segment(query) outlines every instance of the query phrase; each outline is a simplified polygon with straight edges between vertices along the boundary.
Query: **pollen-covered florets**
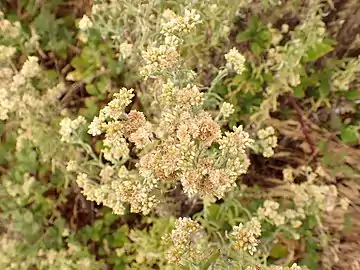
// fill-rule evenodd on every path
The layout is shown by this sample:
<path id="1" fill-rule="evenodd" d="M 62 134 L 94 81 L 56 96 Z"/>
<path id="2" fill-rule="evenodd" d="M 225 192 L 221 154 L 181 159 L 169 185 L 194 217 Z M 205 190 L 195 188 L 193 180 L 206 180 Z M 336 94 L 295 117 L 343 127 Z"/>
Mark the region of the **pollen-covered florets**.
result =
<path id="1" fill-rule="evenodd" d="M 269 200 L 266 200 L 264 203 L 264 207 L 259 208 L 257 212 L 258 215 L 260 219 L 268 218 L 277 226 L 279 226 L 285 224 L 285 217 L 278 213 L 279 206 L 281 206 L 277 202 Z"/>
<path id="2" fill-rule="evenodd" d="M 242 54 L 238 52 L 238 51 L 234 46 L 226 55 L 225 53 L 225 58 L 227 62 L 226 67 L 230 70 L 234 70 L 236 73 L 241 74 L 245 69 L 245 58 Z"/>
<path id="3" fill-rule="evenodd" d="M 233 126 L 233 132 L 225 132 L 225 135 L 220 139 L 219 140 L 219 145 L 220 145 L 219 149 L 222 150 L 222 151 L 224 155 L 228 154 L 231 156 L 235 156 L 239 153 L 245 153 L 246 148 L 250 147 L 253 143 L 254 142 L 250 137 L 248 133 L 244 131 L 242 126 L 237 127 Z"/>
<path id="4" fill-rule="evenodd" d="M 140 74 L 146 78 L 152 76 L 156 76 L 162 73 L 170 73 L 178 67 L 180 62 L 180 56 L 178 52 L 176 47 L 169 45 L 164 44 L 159 46 L 160 47 L 149 46 L 146 51 L 143 52 L 142 55 L 145 64 L 140 70 Z"/>
<path id="5" fill-rule="evenodd" d="M 220 112 L 218 113 L 224 118 L 222 119 L 226 119 L 230 117 L 235 111 L 234 106 L 232 104 L 225 102 L 224 102 L 220 108 Z"/>
<path id="6" fill-rule="evenodd" d="M 133 51 L 133 44 L 131 44 L 127 42 L 124 42 L 119 45 L 119 51 L 122 58 L 125 59 L 131 56 Z"/>
<path id="7" fill-rule="evenodd" d="M 78 24 L 80 30 L 85 31 L 92 27 L 93 26 L 93 22 L 91 20 L 87 15 L 84 15 L 79 22 L 79 26 Z"/>
<path id="8" fill-rule="evenodd" d="M 75 139 L 74 136 L 79 129 L 80 128 L 87 123 L 84 117 L 82 116 L 80 116 L 74 120 L 72 120 L 69 118 L 64 118 L 60 123 L 60 130 L 59 132 L 61 136 L 61 141 L 65 142 L 69 142 Z"/>
<path id="9" fill-rule="evenodd" d="M 15 47 L 0 45 L 0 61 L 2 61 L 7 60 L 12 58 L 16 52 L 16 48 Z"/>
<path id="10" fill-rule="evenodd" d="M 109 118 L 116 120 L 120 118 L 124 115 L 124 111 L 126 107 L 130 104 L 133 97 L 134 97 L 133 90 L 134 89 L 131 89 L 121 88 L 119 92 L 114 94 L 114 98 L 100 111 L 100 118 L 104 119 Z"/>
<path id="11" fill-rule="evenodd" d="M 38 63 L 39 59 L 37 57 L 33 56 L 29 56 L 26 62 L 24 63 L 22 68 L 20 72 L 24 77 L 29 79 L 34 77 L 38 76 L 41 70 L 41 69 Z"/>
<path id="12" fill-rule="evenodd" d="M 2 18 L 2 15 L 0 18 L 0 34 L 11 38 L 14 39 L 19 38 L 21 34 L 21 25 L 19 21 L 13 22 L 10 21 L 6 19 Z"/>
<path id="13" fill-rule="evenodd" d="M 294 181 L 294 172 L 293 168 L 289 167 L 282 169 L 283 178 L 285 182 L 289 182 L 290 183 Z"/>
<path id="14" fill-rule="evenodd" d="M 229 236 L 233 244 L 234 249 L 239 250 L 243 250 L 248 252 L 252 255 L 256 252 L 259 241 L 258 239 L 261 235 L 261 225 L 257 218 L 253 218 L 249 221 L 245 225 L 241 223 L 237 226 L 233 226 L 233 230 Z"/>
<path id="15" fill-rule="evenodd" d="M 170 234 L 164 236 L 163 240 L 171 243 L 171 246 L 167 252 L 167 257 L 170 262 L 178 264 L 184 259 L 191 260 L 195 260 L 201 258 L 201 250 L 196 244 L 196 234 L 202 230 L 201 226 L 197 222 L 185 217 L 186 218 L 180 218 L 176 221 L 175 225 L 175 229 L 172 230 Z"/>
<path id="16" fill-rule="evenodd" d="M 183 17 L 177 15 L 172 11 L 168 9 L 164 11 L 163 15 L 164 19 L 161 22 L 161 33 L 165 35 L 166 36 L 180 36 L 183 34 L 189 33 L 191 31 L 195 28 L 197 24 L 201 23 L 200 15 L 199 15 L 195 9 L 190 10 L 186 9 L 185 9 Z"/>
<path id="17" fill-rule="evenodd" d="M 257 153 L 261 153 L 264 157 L 268 158 L 274 155 L 274 150 L 273 150 L 277 145 L 277 138 L 275 135 L 275 131 L 273 127 L 269 126 L 269 127 L 262 129 L 260 129 L 257 133 L 257 135 L 258 139 L 254 145 L 253 150 Z"/>

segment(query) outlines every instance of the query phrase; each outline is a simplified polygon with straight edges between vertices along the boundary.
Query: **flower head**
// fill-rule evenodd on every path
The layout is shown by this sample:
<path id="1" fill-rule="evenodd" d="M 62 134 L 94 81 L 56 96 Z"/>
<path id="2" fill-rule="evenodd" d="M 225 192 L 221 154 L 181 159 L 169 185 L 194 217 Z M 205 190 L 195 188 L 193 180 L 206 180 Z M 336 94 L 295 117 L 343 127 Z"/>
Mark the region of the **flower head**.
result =
<path id="1" fill-rule="evenodd" d="M 235 70 L 236 73 L 241 74 L 245 69 L 245 58 L 242 54 L 238 52 L 238 51 L 234 46 L 226 55 L 225 53 L 225 58 L 227 62 L 226 67 L 230 70 Z"/>
<path id="2" fill-rule="evenodd" d="M 230 234 L 230 238 L 232 241 L 233 245 L 236 250 L 242 250 L 247 251 L 252 255 L 256 252 L 259 241 L 257 238 L 261 236 L 261 225 L 257 218 L 253 218 L 249 221 L 245 225 L 241 223 L 237 226 L 234 226 L 233 229 L 232 233 Z"/>

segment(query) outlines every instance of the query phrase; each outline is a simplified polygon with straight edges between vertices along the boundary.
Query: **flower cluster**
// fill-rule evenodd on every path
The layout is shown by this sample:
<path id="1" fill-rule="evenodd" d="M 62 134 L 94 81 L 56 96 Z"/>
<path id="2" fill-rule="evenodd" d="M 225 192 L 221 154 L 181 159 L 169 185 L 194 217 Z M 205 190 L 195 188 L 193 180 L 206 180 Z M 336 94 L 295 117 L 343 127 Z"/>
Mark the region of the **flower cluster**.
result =
<path id="1" fill-rule="evenodd" d="M 201 23 L 200 16 L 195 9 L 190 10 L 186 9 L 184 11 L 184 16 L 179 16 L 175 14 L 172 10 L 166 9 L 163 14 L 163 18 L 161 22 L 161 32 L 165 37 L 174 36 L 179 37 L 194 30 L 197 24 Z"/>
<path id="2" fill-rule="evenodd" d="M 88 134 L 95 136 L 105 133 L 104 147 L 102 151 L 105 158 L 113 163 L 117 163 L 121 157 L 125 161 L 130 153 L 126 139 L 135 144 L 138 148 L 142 148 L 151 142 L 152 135 L 151 124 L 147 122 L 143 113 L 134 110 L 127 114 L 125 113 L 125 109 L 131 102 L 132 97 L 134 96 L 133 89 L 122 88 L 119 92 L 114 94 L 114 99 L 107 104 L 104 108 L 100 110 L 99 116 L 95 117 L 89 126 Z"/>
<path id="3" fill-rule="evenodd" d="M 264 129 L 260 129 L 257 133 L 257 139 L 255 145 L 254 143 L 253 150 L 257 153 L 261 153 L 264 157 L 268 158 L 274 155 L 274 150 L 273 150 L 277 145 L 277 138 L 275 135 L 275 131 L 273 127 L 270 126 Z"/>
<path id="4" fill-rule="evenodd" d="M 285 266 L 287 267 L 275 265 L 270 265 L 269 270 L 308 270 L 308 267 L 306 266 L 300 266 L 295 263 L 293 264 L 289 267 Z"/>
<path id="5" fill-rule="evenodd" d="M 241 223 L 238 226 L 234 226 L 232 231 L 229 237 L 232 240 L 233 246 L 236 250 L 241 250 L 249 252 L 252 255 L 256 252 L 259 241 L 258 239 L 261 235 L 261 225 L 257 218 L 253 218 L 249 221 L 245 225 Z"/>
<path id="6" fill-rule="evenodd" d="M 314 182 L 322 177 L 326 177 L 325 171 L 319 166 L 314 172 L 311 167 L 307 166 L 300 167 L 299 173 L 306 177 L 307 181 L 299 184 L 291 183 L 289 185 L 290 189 L 293 193 L 294 198 L 293 198 L 295 205 L 299 208 L 308 209 L 315 206 L 322 211 L 331 212 L 336 207 L 337 203 L 338 195 L 336 185 L 331 185 L 317 184 Z"/>
<path id="7" fill-rule="evenodd" d="M 285 182 L 289 182 L 289 183 L 294 181 L 294 172 L 293 168 L 289 167 L 282 169 L 283 178 Z"/>
<path id="8" fill-rule="evenodd" d="M 58 250 L 52 249 L 39 249 L 35 255 L 28 252 L 24 251 L 23 240 L 8 232 L 0 236 L 0 265 L 5 269 L 27 269 L 36 266 L 36 269 L 43 270 L 52 268 L 59 269 L 66 269 L 73 270 L 83 268 L 92 270 L 99 269 L 103 266 L 98 262 L 94 258 L 84 251 L 80 246 L 69 243 L 67 248 Z"/>
<path id="9" fill-rule="evenodd" d="M 276 226 L 281 226 L 287 223 L 291 225 L 292 227 L 297 228 L 301 226 L 302 225 L 302 221 L 300 220 L 304 220 L 306 216 L 304 211 L 303 208 L 290 209 L 287 209 L 280 213 L 279 210 L 280 205 L 276 202 L 271 200 L 265 200 L 263 207 L 258 208 L 257 213 L 258 216 L 260 220 L 269 219 L 271 223 L 272 223 Z"/>
<path id="10" fill-rule="evenodd" d="M 60 124 L 60 128 L 59 132 L 61 136 L 61 141 L 64 142 L 69 142 L 77 140 L 77 131 L 86 124 L 86 119 L 82 116 L 80 116 L 73 120 L 69 118 L 65 118 L 61 120 Z"/>
<path id="11" fill-rule="evenodd" d="M 89 127 L 88 133 L 95 136 L 105 133 L 102 152 L 105 159 L 111 162 L 112 166 L 123 165 L 128 159 L 134 145 L 140 158 L 135 164 L 134 179 L 108 180 L 115 177 L 109 175 L 109 170 L 102 169 L 100 179 L 108 179 L 100 184 L 81 180 L 77 182 L 88 198 L 113 208 L 118 213 L 123 213 L 123 202 L 130 203 L 131 211 L 148 213 L 151 207 L 158 203 L 158 199 L 153 196 L 162 185 L 175 185 L 180 182 L 185 193 L 189 196 L 197 196 L 210 199 L 220 199 L 233 188 L 238 177 L 247 172 L 250 162 L 247 154 L 247 150 L 253 142 L 241 127 L 234 127 L 234 132 L 227 132 L 222 136 L 219 124 L 215 121 L 210 113 L 204 110 L 204 95 L 197 86 L 191 83 L 183 84 L 183 76 L 193 78 L 193 74 L 180 65 L 178 66 L 176 46 L 164 44 L 157 47 L 149 47 L 143 55 L 148 71 L 147 75 L 155 76 L 160 84 L 152 91 L 153 97 L 152 106 L 157 106 L 153 124 L 145 120 L 144 113 L 135 110 L 125 113 L 125 109 L 134 97 L 133 90 L 122 88 L 106 106 L 100 110 L 99 116 L 95 117 Z M 163 34 L 167 37 L 179 31 L 185 32 L 192 30 L 199 20 L 194 12 L 186 13 L 182 24 L 167 23 Z M 234 110 L 230 104 L 226 104 L 222 112 L 226 117 Z M 166 50 L 170 48 L 176 57 L 164 58 Z M 219 150 L 215 151 L 210 150 L 219 146 Z M 116 195 L 106 195 L 112 193 Z"/>
<path id="12" fill-rule="evenodd" d="M 99 204 L 102 204 L 112 209 L 115 214 L 121 215 L 125 214 L 126 207 L 125 206 L 126 203 L 130 204 L 131 212 L 148 214 L 153 207 L 159 202 L 152 193 L 152 188 L 140 182 L 136 173 L 128 171 L 123 165 L 119 170 L 116 176 L 113 167 L 107 166 L 100 171 L 101 182 L 98 183 L 90 179 L 87 174 L 83 173 L 78 174 L 76 182 L 81 189 L 86 198 Z"/>
<path id="13" fill-rule="evenodd" d="M 268 58 L 265 68 L 274 72 L 274 79 L 267 87 L 265 97 L 260 106 L 260 110 L 251 116 L 251 120 L 257 123 L 265 121 L 266 119 L 270 117 L 270 111 L 276 111 L 278 108 L 277 98 L 283 94 L 288 92 L 292 93 L 294 88 L 301 83 L 302 66 L 301 61 L 307 57 L 307 52 L 323 42 L 326 36 L 326 30 L 324 22 L 322 20 L 322 6 L 319 1 L 310 1 L 306 11 L 303 15 L 304 17 L 299 25 L 296 26 L 294 30 L 290 32 L 291 39 L 283 45 L 278 45 L 273 47 L 268 50 Z"/>
<path id="14" fill-rule="evenodd" d="M 33 78 L 40 75 L 41 70 L 38 62 L 38 58 L 33 56 L 29 56 L 25 62 L 20 72 L 16 73 L 11 69 L 7 67 L 1 68 L 0 75 L 2 82 L 0 82 L 0 96 L 2 97 L 0 105 L 1 111 L 1 120 L 6 120 L 8 117 L 8 113 L 15 112 L 19 115 L 24 116 L 29 114 L 29 108 L 36 108 L 40 111 L 39 109 L 45 105 L 44 101 L 38 99 L 37 91 L 35 91 L 27 82 Z"/>
<path id="15" fill-rule="evenodd" d="M 170 73 L 174 70 L 179 67 L 180 56 L 175 46 L 163 44 L 158 47 L 152 46 L 148 46 L 147 50 L 142 53 L 142 57 L 145 63 L 145 64 L 140 70 L 140 74 L 145 77 L 156 76 L 164 72 L 168 72 Z"/>
<path id="16" fill-rule="evenodd" d="M 25 143 L 30 143 L 39 148 L 42 158 L 46 159 L 52 156 L 58 147 L 49 146 L 56 135 L 54 127 L 58 124 L 58 117 L 60 113 L 60 109 L 58 106 L 58 95 L 65 90 L 65 86 L 61 83 L 54 87 L 54 81 L 44 77 L 41 84 L 36 84 L 37 80 L 44 74 L 38 62 L 38 58 L 34 56 L 28 56 L 21 69 L 16 70 L 14 65 L 10 65 L 11 61 L 7 61 L 0 69 L 0 97 L 2 98 L 0 104 L 0 120 L 15 120 L 18 127 L 18 133 L 16 146 L 16 150 L 19 151 L 24 147 Z"/>
<path id="17" fill-rule="evenodd" d="M 219 114 L 221 115 L 224 120 L 225 120 L 231 116 L 235 111 L 234 106 L 232 104 L 225 102 L 221 105 Z"/>
<path id="18" fill-rule="evenodd" d="M 170 263 L 180 264 L 183 259 L 190 260 L 199 260 L 201 256 L 201 248 L 197 244 L 197 235 L 202 229 L 200 225 L 197 222 L 185 217 L 186 218 L 180 218 L 176 221 L 175 226 L 171 233 L 164 236 L 163 239 L 165 241 L 171 243 L 171 246 L 167 252 L 166 255 Z"/>
<path id="19" fill-rule="evenodd" d="M 77 269 L 81 268 L 88 269 L 97 269 L 101 267 L 101 263 L 96 262 L 95 259 L 88 256 L 84 256 L 81 247 L 73 244 L 68 244 L 68 248 L 59 250 L 52 249 L 46 250 L 40 249 L 37 253 L 37 260 L 39 261 L 38 265 L 38 269 L 43 270 L 51 268 L 60 269 Z"/>
<path id="20" fill-rule="evenodd" d="M 5 61 L 12 58 L 16 52 L 16 48 L 14 47 L 2 45 L 0 45 L 0 61 Z"/>
<path id="21" fill-rule="evenodd" d="M 171 10 L 165 10 L 163 15 L 164 19 L 162 20 L 160 33 L 164 35 L 164 44 L 157 46 L 148 46 L 147 50 L 142 52 L 142 57 L 144 61 L 144 66 L 140 70 L 140 74 L 145 77 L 157 76 L 166 73 L 170 74 L 175 71 L 180 67 L 180 55 L 178 52 L 178 45 L 183 42 L 183 35 L 195 29 L 195 26 L 201 22 L 199 13 L 198 15 L 195 10 L 185 10 L 184 17 L 178 16 Z"/>
<path id="22" fill-rule="evenodd" d="M 330 212 L 336 207 L 337 197 L 337 189 L 335 185 L 318 185 L 307 182 L 305 182 L 298 185 L 294 184 L 291 185 L 291 189 L 294 194 L 294 201 L 297 206 L 303 208 L 308 208 L 313 205 L 316 205 L 319 209 L 323 211 Z"/>
<path id="23" fill-rule="evenodd" d="M 226 131 L 224 135 L 218 141 L 219 145 L 219 149 L 221 150 L 223 160 L 227 169 L 231 175 L 236 176 L 246 173 L 248 168 L 250 164 L 250 161 L 246 153 L 246 149 L 252 146 L 253 142 L 248 133 L 244 131 L 242 126 L 237 127 L 233 126 L 233 132 Z"/>
<path id="24" fill-rule="evenodd" d="M 233 70 L 238 74 L 242 74 L 245 69 L 245 58 L 236 48 L 232 48 L 225 56 L 226 62 L 227 60 L 226 66 L 229 70 Z"/>
<path id="25" fill-rule="evenodd" d="M 341 66 L 334 72 L 331 78 L 333 91 L 345 91 L 349 90 L 350 84 L 352 82 L 355 80 L 356 76 L 360 71 L 360 57 L 359 57 L 355 59 L 353 58 L 346 62 Z"/>
<path id="26" fill-rule="evenodd" d="M 21 25 L 19 21 L 13 22 L 10 21 L 4 18 L 4 14 L 0 9 L 0 38 L 4 37 L 7 38 L 15 39 L 19 37 L 21 34 Z"/>
<path id="27" fill-rule="evenodd" d="M 93 25 L 93 23 L 87 15 L 84 15 L 79 22 L 79 25 L 78 26 L 80 30 L 85 31 L 92 27 Z"/>
<path id="28" fill-rule="evenodd" d="M 272 220 L 276 226 L 279 226 L 284 224 L 285 222 L 285 217 L 279 214 L 278 211 L 280 204 L 274 201 L 266 200 L 265 199 L 264 206 L 264 207 L 259 208 L 257 212 L 258 215 L 260 219 L 268 218 Z"/>
<path id="29" fill-rule="evenodd" d="M 166 119 L 173 119 L 173 121 L 165 121 L 170 138 L 164 140 L 151 152 L 141 157 L 138 166 L 141 175 L 146 179 L 150 179 L 160 182 L 175 182 L 180 180 L 184 190 L 189 196 L 193 196 L 197 195 L 203 198 L 222 198 L 226 192 L 232 189 L 238 176 L 245 173 L 250 163 L 246 153 L 246 149 L 252 142 L 248 134 L 242 130 L 242 127 L 234 128 L 234 132 L 227 132 L 221 137 L 220 127 L 211 117 L 207 112 L 202 112 L 194 115 L 191 111 L 186 111 L 189 105 L 178 111 L 176 109 L 171 113 L 179 113 L 177 117 L 169 117 L 170 113 L 165 110 Z M 221 152 L 218 155 L 210 157 L 206 150 L 215 143 L 219 143 Z M 179 106 L 186 103 L 182 102 Z"/>
<path id="30" fill-rule="evenodd" d="M 308 270 L 308 267 L 306 266 L 300 266 L 295 263 L 289 267 L 287 266 L 272 265 L 268 266 L 270 267 L 264 268 L 259 265 L 252 266 L 248 266 L 244 269 L 247 270 Z"/>
<path id="31" fill-rule="evenodd" d="M 125 59 L 131 56 L 131 55 L 133 51 L 133 45 L 127 42 L 124 42 L 119 45 L 119 51 L 122 58 Z"/>
<path id="32" fill-rule="evenodd" d="M 2 234 L 0 238 L 0 265 L 6 269 L 28 269 L 30 266 L 34 261 L 35 260 L 29 260 L 26 258 L 22 258 L 21 253 L 19 253 L 20 240 L 17 239 L 9 234 Z"/>

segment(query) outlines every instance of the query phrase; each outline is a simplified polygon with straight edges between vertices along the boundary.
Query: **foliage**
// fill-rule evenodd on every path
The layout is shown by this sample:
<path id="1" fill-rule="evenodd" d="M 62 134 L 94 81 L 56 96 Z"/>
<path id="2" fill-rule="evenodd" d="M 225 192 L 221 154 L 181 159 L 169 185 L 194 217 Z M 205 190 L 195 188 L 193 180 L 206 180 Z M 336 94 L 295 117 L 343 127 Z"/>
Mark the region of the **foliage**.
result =
<path id="1" fill-rule="evenodd" d="M 0 197 L 0 267 L 4 269 L 289 269 L 350 269 L 360 263 L 359 246 L 340 253 L 339 247 L 348 234 L 357 234 L 359 221 L 353 206 L 357 203 L 356 184 L 360 172 L 359 133 L 359 80 L 360 64 L 358 40 L 341 40 L 343 28 L 356 26 L 351 10 L 357 5 L 350 0 L 343 6 L 320 0 L 295 1 L 249 0 L 163 1 L 118 0 L 76 1 L 51 0 L 47 1 L 22 0 L 0 2 L 0 170 L 1 174 Z"/>

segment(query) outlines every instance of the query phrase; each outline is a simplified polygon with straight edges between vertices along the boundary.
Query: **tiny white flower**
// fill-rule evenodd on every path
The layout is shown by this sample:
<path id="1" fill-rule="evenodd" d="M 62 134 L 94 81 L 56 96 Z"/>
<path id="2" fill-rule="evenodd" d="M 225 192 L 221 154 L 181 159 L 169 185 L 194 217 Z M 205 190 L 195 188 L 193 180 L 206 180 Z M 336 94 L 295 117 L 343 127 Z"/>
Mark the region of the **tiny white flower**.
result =
<path id="1" fill-rule="evenodd" d="M 92 27 L 93 25 L 93 23 L 87 15 L 84 15 L 79 22 L 79 29 L 83 31 L 85 31 Z"/>

